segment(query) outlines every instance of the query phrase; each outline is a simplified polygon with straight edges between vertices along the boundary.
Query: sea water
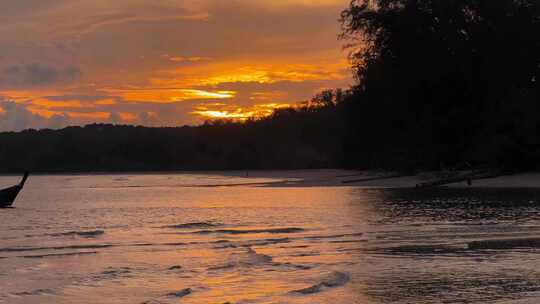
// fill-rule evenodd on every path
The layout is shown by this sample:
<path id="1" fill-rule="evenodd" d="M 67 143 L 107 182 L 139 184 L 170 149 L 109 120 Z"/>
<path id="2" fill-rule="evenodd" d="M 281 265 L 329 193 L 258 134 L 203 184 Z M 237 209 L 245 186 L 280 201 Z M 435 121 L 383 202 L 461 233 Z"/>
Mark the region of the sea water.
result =
<path id="1" fill-rule="evenodd" d="M 272 179 L 247 178 L 228 173 L 208 174 L 72 175 L 32 176 L 12 209 L 0 209 L 0 303 L 335 303 L 536 303 L 540 297 L 540 191 L 532 189 L 444 189 L 434 190 L 398 189 L 375 189 L 356 187 L 275 187 Z M 0 177 L 0 186 L 8 186 L 17 182 L 15 177 Z"/>

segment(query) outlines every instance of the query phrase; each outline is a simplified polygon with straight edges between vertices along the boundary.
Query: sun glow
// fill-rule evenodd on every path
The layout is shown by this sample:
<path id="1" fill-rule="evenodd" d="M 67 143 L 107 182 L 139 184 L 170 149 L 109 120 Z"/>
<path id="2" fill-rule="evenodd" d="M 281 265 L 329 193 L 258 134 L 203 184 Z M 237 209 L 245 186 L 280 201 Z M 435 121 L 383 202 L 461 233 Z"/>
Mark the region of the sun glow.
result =
<path id="1" fill-rule="evenodd" d="M 288 104 L 268 103 L 270 104 L 261 104 L 250 107 L 245 108 L 239 107 L 229 106 L 225 109 L 209 109 L 208 105 L 199 106 L 196 111 L 192 112 L 192 114 L 198 115 L 211 120 L 214 119 L 227 119 L 235 121 L 245 121 L 249 119 L 260 118 L 266 117 L 272 114 L 276 109 L 287 108 L 292 106 Z"/>
<path id="2" fill-rule="evenodd" d="M 220 90 L 216 91 L 210 91 L 195 89 L 162 88 L 157 87 L 157 88 L 109 89 L 104 89 L 105 92 L 115 94 L 127 101 L 159 103 L 175 103 L 189 100 L 206 99 L 225 99 L 232 98 L 236 95 L 236 91 L 224 91 Z"/>
<path id="3" fill-rule="evenodd" d="M 218 86 L 222 84 L 243 83 L 273 84 L 286 81 L 295 83 L 307 81 L 334 80 L 339 80 L 346 79 L 348 74 L 347 70 L 348 64 L 348 60 L 336 60 L 336 62 L 321 62 L 314 64 L 309 60 L 303 63 L 284 63 L 283 61 L 254 63 L 247 61 L 228 61 L 224 62 L 216 61 L 208 61 L 195 66 L 188 66 L 160 71 L 150 80 L 152 84 L 156 86 L 167 87 L 174 86 L 185 87 Z"/>
<path id="4" fill-rule="evenodd" d="M 205 111 L 198 111 L 194 112 L 194 113 L 210 118 L 236 119 L 245 120 L 251 117 L 255 113 L 251 112 L 242 112 L 242 110 L 236 111 L 237 112 L 221 111 L 216 111 L 209 110 Z"/>

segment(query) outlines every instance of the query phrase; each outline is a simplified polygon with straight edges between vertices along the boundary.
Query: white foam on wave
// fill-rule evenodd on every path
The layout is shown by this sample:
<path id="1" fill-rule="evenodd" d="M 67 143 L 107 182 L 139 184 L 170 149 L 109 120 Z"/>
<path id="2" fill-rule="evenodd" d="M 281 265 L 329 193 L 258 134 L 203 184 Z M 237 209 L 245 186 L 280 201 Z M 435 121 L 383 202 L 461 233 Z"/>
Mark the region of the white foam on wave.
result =
<path id="1" fill-rule="evenodd" d="M 240 253 L 232 254 L 229 262 L 222 265 L 214 266 L 207 269 L 211 271 L 224 270 L 240 267 L 251 267 L 255 266 L 264 265 L 272 262 L 273 258 L 271 256 L 259 253 L 258 253 L 253 249 L 251 247 L 247 247 L 245 253 Z"/>

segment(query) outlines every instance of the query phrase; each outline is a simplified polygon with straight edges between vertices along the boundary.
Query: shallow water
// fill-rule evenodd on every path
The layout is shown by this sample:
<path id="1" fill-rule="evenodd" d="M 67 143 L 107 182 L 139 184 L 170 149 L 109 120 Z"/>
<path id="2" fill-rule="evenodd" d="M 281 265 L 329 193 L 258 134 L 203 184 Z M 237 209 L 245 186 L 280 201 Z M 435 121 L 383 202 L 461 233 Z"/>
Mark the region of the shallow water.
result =
<path id="1" fill-rule="evenodd" d="M 360 303 L 536 303 L 540 295 L 540 191 L 532 189 L 443 189 L 432 191 L 368 189 L 356 187 L 339 187 L 281 188 L 255 186 L 259 183 L 275 180 L 238 177 L 231 175 L 150 175 L 34 176 L 29 181 L 13 209 L 0 209 L 0 303 Z M 13 177 L 0 177 L 0 186 L 7 186 L 16 182 Z M 228 187 L 215 186 L 242 183 L 251 185 Z"/>

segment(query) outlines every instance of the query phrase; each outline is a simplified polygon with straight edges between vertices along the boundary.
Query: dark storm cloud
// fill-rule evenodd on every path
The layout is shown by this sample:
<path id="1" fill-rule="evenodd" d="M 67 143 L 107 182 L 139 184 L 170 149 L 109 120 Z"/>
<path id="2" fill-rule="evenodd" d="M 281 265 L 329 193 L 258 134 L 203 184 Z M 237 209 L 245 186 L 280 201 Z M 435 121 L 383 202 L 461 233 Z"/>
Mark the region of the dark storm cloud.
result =
<path id="1" fill-rule="evenodd" d="M 50 117 L 45 117 L 41 115 L 33 113 L 27 109 L 24 105 L 13 102 L 0 99 L 0 132 L 7 131 L 18 131 L 30 128 L 38 129 L 47 128 L 51 128 L 55 129 L 64 127 L 71 123 L 68 115 L 54 115 Z"/>
<path id="2" fill-rule="evenodd" d="M 1 72 L 0 85 L 5 86 L 25 87 L 26 86 L 38 86 L 54 84 L 64 82 L 68 82 L 76 79 L 81 75 L 81 71 L 77 68 L 72 66 L 61 68 L 51 66 L 39 63 L 29 63 L 31 64 L 10 65 Z"/>

